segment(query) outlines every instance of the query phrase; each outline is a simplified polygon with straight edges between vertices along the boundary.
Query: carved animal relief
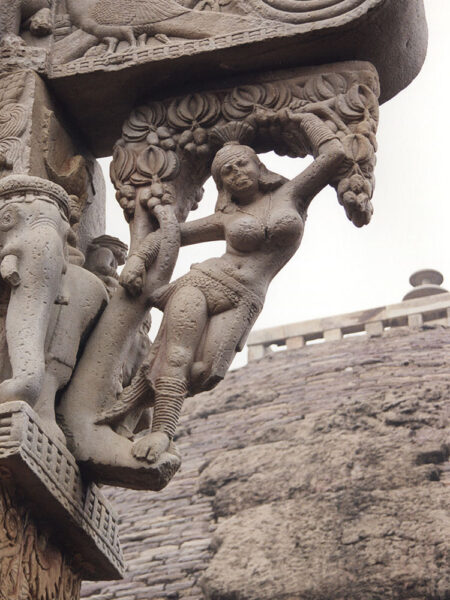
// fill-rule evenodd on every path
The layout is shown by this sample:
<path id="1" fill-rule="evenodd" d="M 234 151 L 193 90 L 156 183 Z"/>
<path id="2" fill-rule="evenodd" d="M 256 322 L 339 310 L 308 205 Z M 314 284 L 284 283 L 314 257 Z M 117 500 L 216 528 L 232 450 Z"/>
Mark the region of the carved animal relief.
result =
<path id="1" fill-rule="evenodd" d="M 181 40 L 195 40 L 210 39 L 213 47 L 217 44 L 223 44 L 223 37 L 234 33 L 239 34 L 236 39 L 224 42 L 228 45 L 244 40 L 243 34 L 251 31 L 253 40 L 262 39 L 268 32 L 280 36 L 310 28 L 312 23 L 320 23 L 326 26 L 330 21 L 334 24 L 348 20 L 348 14 L 355 10 L 365 11 L 377 4 L 377 0 L 335 0 L 325 3 L 318 1 L 305 3 L 294 0 L 290 2 L 258 0 L 243 1 L 239 0 L 211 0 L 196 2 L 188 0 L 132 0 L 125 6 L 121 0 L 66 0 L 56 3 L 55 35 L 58 41 L 54 51 L 55 61 L 60 64 L 83 57 L 96 60 L 102 57 L 108 62 L 110 54 L 131 52 L 135 49 L 139 49 L 139 59 L 157 57 L 160 48 L 180 45 Z M 194 42 L 183 47 L 186 53 L 200 50 L 203 45 Z M 76 43 L 81 43 L 80 48 L 75 48 Z"/>

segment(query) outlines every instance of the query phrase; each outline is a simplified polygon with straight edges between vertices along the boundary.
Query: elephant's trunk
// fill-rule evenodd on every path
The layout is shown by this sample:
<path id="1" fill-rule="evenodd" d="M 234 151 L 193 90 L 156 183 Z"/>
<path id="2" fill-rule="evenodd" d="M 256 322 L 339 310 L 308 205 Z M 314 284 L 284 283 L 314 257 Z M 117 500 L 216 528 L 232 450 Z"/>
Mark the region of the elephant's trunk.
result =
<path id="1" fill-rule="evenodd" d="M 64 239 L 57 227 L 49 224 L 43 224 L 24 234 L 19 255 L 7 254 L 1 263 L 0 274 L 11 286 L 11 294 L 6 317 L 6 337 L 13 378 L 0 384 L 0 401 L 14 400 L 24 400 L 33 406 L 39 397 L 45 374 L 45 341 L 55 302 L 59 294 L 62 275 L 65 267 L 64 250 Z"/>
<path id="2" fill-rule="evenodd" d="M 19 286 L 21 282 L 19 271 L 19 260 L 17 256 L 13 254 L 10 254 L 4 257 L 0 265 L 0 275 L 3 280 L 7 282 L 10 286 L 14 288 Z"/>

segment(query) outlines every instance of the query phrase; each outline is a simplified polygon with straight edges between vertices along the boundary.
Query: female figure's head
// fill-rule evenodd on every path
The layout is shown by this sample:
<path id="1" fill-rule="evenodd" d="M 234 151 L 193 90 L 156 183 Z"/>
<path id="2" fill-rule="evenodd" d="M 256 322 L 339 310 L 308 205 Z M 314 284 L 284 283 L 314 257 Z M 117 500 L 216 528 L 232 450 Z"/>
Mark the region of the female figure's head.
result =
<path id="1" fill-rule="evenodd" d="M 287 181 L 284 177 L 270 171 L 266 168 L 252 148 L 236 143 L 228 143 L 216 155 L 211 168 L 211 172 L 218 189 L 219 195 L 215 211 L 229 209 L 237 205 L 244 204 L 253 200 L 256 192 L 267 192 L 277 189 Z"/>

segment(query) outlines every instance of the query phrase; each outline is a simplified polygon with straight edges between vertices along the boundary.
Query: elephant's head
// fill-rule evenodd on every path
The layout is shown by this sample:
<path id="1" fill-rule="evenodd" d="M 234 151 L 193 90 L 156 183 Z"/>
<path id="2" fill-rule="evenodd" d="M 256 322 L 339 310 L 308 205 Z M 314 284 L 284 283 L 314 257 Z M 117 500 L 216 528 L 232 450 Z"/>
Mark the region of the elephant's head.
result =
<path id="1" fill-rule="evenodd" d="M 67 195 L 62 188 L 47 181 L 38 178 L 21 176 L 10 176 L 0 181 L 0 276 L 13 287 L 18 287 L 23 281 L 28 285 L 38 285 L 46 280 L 45 272 L 56 269 L 61 275 L 65 267 L 66 243 L 69 230 L 69 207 Z M 44 273 L 44 278 L 39 282 L 34 278 L 39 277 Z"/>

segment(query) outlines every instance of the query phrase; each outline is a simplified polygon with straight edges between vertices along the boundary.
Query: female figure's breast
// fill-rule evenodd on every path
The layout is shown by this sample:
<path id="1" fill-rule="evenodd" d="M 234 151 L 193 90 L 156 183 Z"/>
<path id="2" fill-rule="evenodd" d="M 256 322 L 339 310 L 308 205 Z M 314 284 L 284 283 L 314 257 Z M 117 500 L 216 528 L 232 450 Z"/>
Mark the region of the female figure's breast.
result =
<path id="1" fill-rule="evenodd" d="M 296 211 L 290 210 L 279 210 L 269 218 L 268 235 L 269 240 L 279 246 L 285 247 L 296 243 L 302 238 L 304 227 L 304 222 L 301 216 Z"/>
<path id="2" fill-rule="evenodd" d="M 232 248 L 240 252 L 250 252 L 260 250 L 263 245 L 271 246 L 274 245 L 281 247 L 296 245 L 301 238 L 303 233 L 304 223 L 302 218 L 296 211 L 287 209 L 285 210 L 278 210 L 269 214 L 264 218 L 259 219 L 250 215 L 240 215 L 232 219 L 226 228 L 226 239 Z"/>
<path id="3" fill-rule="evenodd" d="M 247 253 L 258 250 L 264 242 L 265 236 L 263 223 L 250 215 L 244 215 L 240 214 L 230 222 L 226 228 L 226 241 L 236 251 Z"/>

